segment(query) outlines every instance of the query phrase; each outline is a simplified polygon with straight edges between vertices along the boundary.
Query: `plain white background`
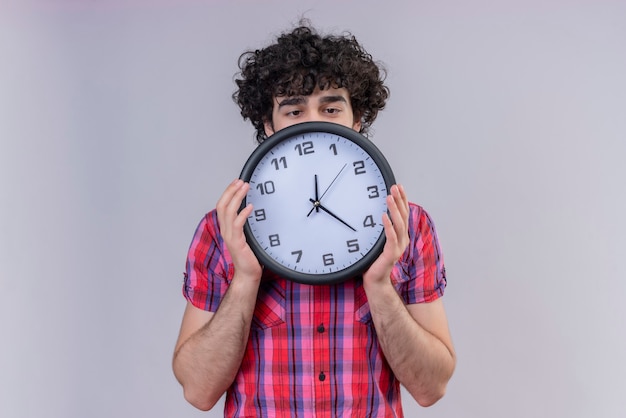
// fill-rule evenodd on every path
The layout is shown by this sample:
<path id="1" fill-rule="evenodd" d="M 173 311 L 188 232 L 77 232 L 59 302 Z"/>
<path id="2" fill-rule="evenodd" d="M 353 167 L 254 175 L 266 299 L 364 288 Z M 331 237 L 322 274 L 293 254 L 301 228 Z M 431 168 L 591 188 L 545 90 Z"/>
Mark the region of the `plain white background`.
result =
<path id="1" fill-rule="evenodd" d="M 205 414 L 186 404 L 169 365 L 184 305 L 181 288 L 186 251 L 197 223 L 239 171 L 254 146 L 252 127 L 241 119 L 231 97 L 239 53 L 266 45 L 304 14 L 324 32 L 352 31 L 374 57 L 386 63 L 392 99 L 373 128 L 373 139 L 385 153 L 412 200 L 423 205 L 435 220 L 445 255 L 449 284 L 444 298 L 459 362 L 445 399 L 425 410 L 405 395 L 404 406 L 407 417 L 626 417 L 625 247 L 626 69 L 626 3 L 608 0 L 410 1 L 147 1 L 0 1 L 0 400 L 0 416 L 9 418 L 54 417 L 221 417 L 221 406 Z"/>

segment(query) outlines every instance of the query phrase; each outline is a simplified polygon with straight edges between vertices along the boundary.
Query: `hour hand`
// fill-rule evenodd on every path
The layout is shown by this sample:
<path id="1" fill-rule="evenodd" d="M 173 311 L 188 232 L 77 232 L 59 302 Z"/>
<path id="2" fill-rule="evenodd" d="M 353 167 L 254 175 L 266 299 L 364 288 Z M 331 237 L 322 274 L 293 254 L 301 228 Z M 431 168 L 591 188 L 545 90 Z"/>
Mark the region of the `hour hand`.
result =
<path id="1" fill-rule="evenodd" d="M 310 199 L 314 204 L 314 205 L 311 209 L 307 215 L 308 218 L 314 210 L 319 213 L 319 197 L 318 182 L 318 178 L 316 174 L 314 176 L 314 177 L 315 200 Z M 318 203 L 316 206 L 316 202 Z"/>
<path id="2" fill-rule="evenodd" d="M 317 174 L 315 174 L 314 177 L 315 195 L 315 201 L 319 201 L 318 181 L 318 179 Z"/>
<path id="3" fill-rule="evenodd" d="M 312 199 L 308 199 L 313 203 L 315 209 L 320 209 L 327 213 L 334 218 L 352 230 L 356 232 L 356 229 L 351 226 L 332 212 L 323 206 L 322 206 L 320 202 Z M 311 211 L 312 212 L 313 208 Z"/>

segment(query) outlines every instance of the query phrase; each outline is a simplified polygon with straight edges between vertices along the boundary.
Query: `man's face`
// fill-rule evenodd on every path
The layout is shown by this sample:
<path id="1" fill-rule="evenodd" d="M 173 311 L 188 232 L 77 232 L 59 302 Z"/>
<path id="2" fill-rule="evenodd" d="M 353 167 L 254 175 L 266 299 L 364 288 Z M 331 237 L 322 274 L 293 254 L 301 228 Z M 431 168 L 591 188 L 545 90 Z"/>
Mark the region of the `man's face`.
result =
<path id="1" fill-rule="evenodd" d="M 351 105 L 348 90 L 344 88 L 330 88 L 323 90 L 317 89 L 309 96 L 285 96 L 275 97 L 272 115 L 272 121 L 265 122 L 265 131 L 268 136 L 284 128 L 301 122 L 318 121 L 333 122 L 353 129 L 359 131 L 361 127 L 360 119 L 355 117 Z"/>

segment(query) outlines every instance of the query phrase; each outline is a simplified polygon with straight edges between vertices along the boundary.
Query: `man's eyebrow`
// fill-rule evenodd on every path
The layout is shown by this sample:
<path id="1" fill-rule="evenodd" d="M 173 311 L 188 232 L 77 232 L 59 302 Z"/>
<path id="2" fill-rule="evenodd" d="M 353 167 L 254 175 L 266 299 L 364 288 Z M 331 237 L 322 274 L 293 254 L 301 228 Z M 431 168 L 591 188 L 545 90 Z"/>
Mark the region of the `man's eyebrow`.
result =
<path id="1" fill-rule="evenodd" d="M 291 96 L 293 97 L 289 97 L 278 103 L 278 107 L 280 108 L 284 106 L 297 105 L 302 104 L 306 102 L 306 99 L 302 96 Z"/>
<path id="2" fill-rule="evenodd" d="M 303 104 L 307 102 L 307 98 L 303 96 L 291 96 L 293 97 L 288 97 L 278 103 L 278 107 L 280 108 L 284 106 L 298 105 Z M 348 103 L 345 97 L 341 95 L 329 95 L 327 96 L 322 96 L 318 101 L 322 104 L 336 103 L 339 102 Z"/>
<path id="3" fill-rule="evenodd" d="M 345 97 L 341 95 L 331 95 L 327 96 L 324 96 L 319 99 L 320 103 L 325 104 L 339 102 L 347 103 L 347 101 Z"/>

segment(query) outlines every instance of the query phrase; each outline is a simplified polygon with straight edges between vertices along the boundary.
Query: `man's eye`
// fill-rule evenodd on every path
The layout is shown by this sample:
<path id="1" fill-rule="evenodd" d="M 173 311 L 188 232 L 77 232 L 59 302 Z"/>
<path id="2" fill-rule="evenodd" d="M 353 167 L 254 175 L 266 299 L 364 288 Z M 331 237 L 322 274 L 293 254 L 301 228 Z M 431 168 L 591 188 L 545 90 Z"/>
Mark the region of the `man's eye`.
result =
<path id="1" fill-rule="evenodd" d="M 339 113 L 340 109 L 336 108 L 328 108 L 327 107 L 326 112 L 332 114 Z"/>
<path id="2" fill-rule="evenodd" d="M 295 110 L 288 112 L 288 115 L 295 116 L 297 116 L 301 114 L 303 112 L 300 110 Z"/>

